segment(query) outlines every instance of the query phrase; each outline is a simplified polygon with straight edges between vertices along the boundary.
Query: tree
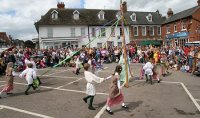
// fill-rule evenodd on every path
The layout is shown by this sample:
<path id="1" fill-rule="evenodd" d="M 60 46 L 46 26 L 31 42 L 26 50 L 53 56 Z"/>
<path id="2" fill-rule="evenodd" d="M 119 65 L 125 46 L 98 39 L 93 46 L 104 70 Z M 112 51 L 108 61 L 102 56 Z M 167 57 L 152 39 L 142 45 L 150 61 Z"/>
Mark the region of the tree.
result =
<path id="1" fill-rule="evenodd" d="M 35 45 L 32 41 L 28 40 L 24 42 L 24 47 L 33 48 L 35 48 Z"/>

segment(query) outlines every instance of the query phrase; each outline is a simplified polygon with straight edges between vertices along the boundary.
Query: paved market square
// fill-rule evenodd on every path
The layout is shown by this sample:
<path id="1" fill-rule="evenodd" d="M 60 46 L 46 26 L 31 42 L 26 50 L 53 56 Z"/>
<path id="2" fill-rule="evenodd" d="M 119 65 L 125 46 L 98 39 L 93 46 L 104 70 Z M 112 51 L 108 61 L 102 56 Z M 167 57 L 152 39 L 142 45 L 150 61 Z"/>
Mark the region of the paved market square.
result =
<path id="1" fill-rule="evenodd" d="M 13 95 L 6 96 L 0 100 L 0 114 L 2 118 L 14 117 L 43 118 L 100 118 L 118 118 L 122 117 L 129 118 L 188 118 L 199 118 L 200 116 L 199 108 L 200 100 L 200 84 L 200 78 L 187 73 L 183 73 L 179 71 L 174 71 L 170 70 L 170 74 L 166 77 L 162 77 L 162 82 L 160 83 L 154 82 L 154 84 L 147 83 L 143 80 L 138 80 L 141 64 L 131 64 L 131 68 L 133 69 L 134 78 L 129 82 L 129 88 L 123 88 L 123 92 L 125 97 L 125 102 L 129 108 L 128 110 L 123 110 L 120 105 L 113 108 L 114 115 L 110 116 L 105 110 L 105 106 L 108 95 L 108 90 L 111 82 L 112 81 L 108 80 L 100 84 L 96 84 L 97 95 L 95 96 L 94 103 L 95 111 L 91 111 L 87 109 L 87 104 L 83 102 L 82 98 L 85 96 L 86 82 L 83 74 L 83 70 L 81 70 L 81 74 L 78 76 L 72 73 L 72 68 L 66 67 L 49 68 L 38 70 L 38 75 L 42 75 L 41 79 L 43 83 L 37 90 L 31 90 L 28 96 L 23 93 L 26 87 L 26 81 L 19 78 L 15 78 L 14 88 Z M 101 77 L 108 77 L 113 73 L 116 63 L 110 64 L 104 64 L 105 69 L 98 71 L 97 75 Z M 2 88 L 5 82 L 3 75 L 0 79 L 0 87 Z"/>

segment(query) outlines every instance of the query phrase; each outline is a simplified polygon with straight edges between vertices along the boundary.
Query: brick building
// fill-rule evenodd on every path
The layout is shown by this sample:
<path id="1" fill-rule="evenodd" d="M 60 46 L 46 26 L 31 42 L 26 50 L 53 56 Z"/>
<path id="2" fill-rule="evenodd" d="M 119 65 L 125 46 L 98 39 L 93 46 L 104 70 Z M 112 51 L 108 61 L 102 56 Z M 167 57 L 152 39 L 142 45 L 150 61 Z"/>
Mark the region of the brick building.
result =
<path id="1" fill-rule="evenodd" d="M 176 46 L 182 46 L 187 42 L 193 42 L 200 41 L 200 0 L 197 1 L 198 5 L 194 7 L 183 11 L 175 14 L 174 15 L 172 9 L 170 8 L 167 13 L 168 17 L 163 23 L 162 26 L 162 37 L 165 43 L 165 45 Z"/>
<path id="2" fill-rule="evenodd" d="M 96 37 L 98 37 L 97 40 L 92 41 L 89 46 L 92 47 L 103 47 L 105 42 L 107 43 L 107 47 L 110 46 L 122 46 L 122 29 L 119 22 L 118 26 L 114 27 L 110 27 L 114 22 L 107 24 L 110 21 L 115 21 L 121 18 L 121 13 L 119 10 L 103 9 L 104 10 L 98 9 L 80 9 L 72 8 L 74 9 L 65 8 L 65 4 L 61 2 L 57 4 L 57 8 L 53 8 L 48 11 L 39 21 L 34 24 L 38 33 L 38 37 L 40 48 L 50 48 L 48 47 L 57 48 L 69 46 L 74 47 L 81 47 L 86 45 L 92 40 Z M 152 41 L 149 43 L 153 43 L 157 40 L 162 40 L 161 31 L 161 26 L 163 21 L 159 11 L 155 12 L 149 12 L 127 11 L 127 2 L 123 2 L 123 8 L 124 16 L 126 20 L 125 25 L 125 33 L 126 43 L 139 41 L 141 42 L 147 40 Z M 99 31 L 95 30 L 99 28 Z M 105 26 L 103 25 L 108 24 Z M 112 36 L 111 34 L 112 31 Z"/>

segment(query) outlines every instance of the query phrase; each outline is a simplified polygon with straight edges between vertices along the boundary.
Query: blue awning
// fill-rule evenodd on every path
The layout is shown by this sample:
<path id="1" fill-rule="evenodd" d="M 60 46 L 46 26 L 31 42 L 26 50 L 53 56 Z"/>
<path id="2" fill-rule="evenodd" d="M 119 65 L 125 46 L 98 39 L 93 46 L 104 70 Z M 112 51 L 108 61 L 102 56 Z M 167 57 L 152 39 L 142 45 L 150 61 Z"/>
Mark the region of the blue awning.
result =
<path id="1" fill-rule="evenodd" d="M 188 32 L 184 31 L 186 32 L 179 32 L 172 34 L 170 34 L 166 35 L 166 39 L 179 38 L 189 37 L 188 36 Z"/>
<path id="2" fill-rule="evenodd" d="M 188 37 L 188 32 L 177 32 L 179 33 L 174 33 L 174 38 L 187 37 Z"/>

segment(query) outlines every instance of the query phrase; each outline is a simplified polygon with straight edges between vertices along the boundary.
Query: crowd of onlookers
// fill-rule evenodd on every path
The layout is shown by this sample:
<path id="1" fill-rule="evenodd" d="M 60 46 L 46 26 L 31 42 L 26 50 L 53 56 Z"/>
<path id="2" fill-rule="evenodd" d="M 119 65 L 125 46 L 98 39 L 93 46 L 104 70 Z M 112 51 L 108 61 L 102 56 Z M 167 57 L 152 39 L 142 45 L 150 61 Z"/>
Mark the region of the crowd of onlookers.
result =
<path id="1" fill-rule="evenodd" d="M 82 49 L 74 48 L 76 49 L 65 48 L 55 49 L 49 48 L 51 49 L 36 49 L 24 48 L 26 49 L 18 48 L 13 48 L 9 50 L 5 50 L 5 51 L 1 53 L 0 62 L 0 73 L 2 76 L 5 72 L 6 66 L 8 62 L 13 62 L 14 64 L 15 71 L 21 71 L 25 69 L 25 60 L 30 60 L 35 61 L 37 68 L 41 68 L 52 67 L 57 64 L 60 66 L 67 66 L 65 67 L 71 66 L 71 67 L 75 66 L 75 62 L 78 57 L 84 63 L 93 58 L 98 64 L 107 63 L 111 63 L 113 62 L 118 63 L 120 56 L 123 52 L 121 47 L 97 48 L 87 48 L 83 47 Z M 145 63 L 147 59 L 151 58 L 154 60 L 154 64 L 164 64 L 166 69 L 171 68 L 176 70 L 180 70 L 184 72 L 193 73 L 198 75 L 200 72 L 200 47 L 168 47 L 170 46 L 163 47 L 143 46 L 145 47 L 133 46 L 127 46 L 127 54 L 130 59 L 132 63 Z M 77 52 L 75 54 L 72 52 Z M 69 57 L 68 59 L 65 58 Z M 62 60 L 66 59 L 65 61 Z"/>

